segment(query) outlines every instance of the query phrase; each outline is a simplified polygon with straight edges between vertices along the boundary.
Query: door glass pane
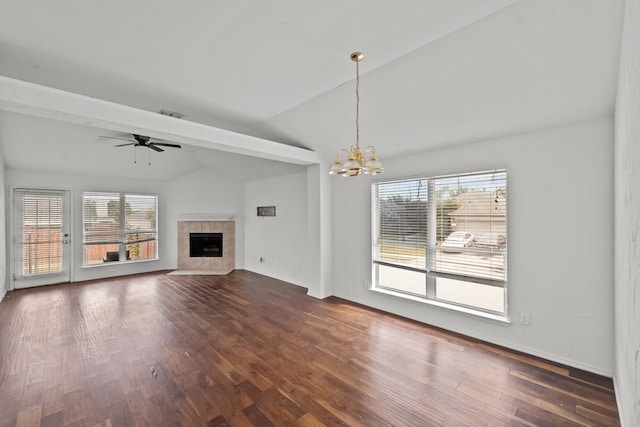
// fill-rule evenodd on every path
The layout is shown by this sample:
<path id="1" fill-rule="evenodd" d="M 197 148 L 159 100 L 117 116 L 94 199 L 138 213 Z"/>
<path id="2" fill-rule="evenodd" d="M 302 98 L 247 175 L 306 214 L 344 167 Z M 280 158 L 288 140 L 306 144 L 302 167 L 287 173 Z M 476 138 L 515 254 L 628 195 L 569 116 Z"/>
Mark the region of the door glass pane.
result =
<path id="1" fill-rule="evenodd" d="M 16 233 L 17 257 L 18 265 L 16 271 L 19 276 L 25 277 L 42 274 L 59 273 L 63 271 L 63 233 L 62 228 L 64 197 L 64 192 L 52 192 L 16 190 L 16 211 L 18 220 Z"/>

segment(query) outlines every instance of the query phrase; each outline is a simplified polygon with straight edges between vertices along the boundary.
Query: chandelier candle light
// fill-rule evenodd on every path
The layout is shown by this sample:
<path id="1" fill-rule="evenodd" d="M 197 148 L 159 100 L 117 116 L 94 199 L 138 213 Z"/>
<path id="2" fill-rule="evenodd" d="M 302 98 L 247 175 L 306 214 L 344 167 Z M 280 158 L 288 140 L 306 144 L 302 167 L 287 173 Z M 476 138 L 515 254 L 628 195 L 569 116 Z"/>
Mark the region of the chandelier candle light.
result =
<path id="1" fill-rule="evenodd" d="M 377 160 L 375 147 L 371 146 L 367 146 L 364 150 L 361 150 L 359 140 L 359 105 L 360 101 L 359 92 L 359 62 L 363 59 L 364 54 L 360 52 L 356 52 L 350 55 L 352 61 L 356 62 L 356 136 L 356 142 L 355 146 L 351 146 L 349 150 L 341 149 L 337 152 L 336 159 L 329 173 L 333 175 L 339 175 L 347 177 L 359 176 L 363 173 L 368 174 L 375 175 L 384 171 L 381 163 Z M 347 156 L 347 159 L 343 164 L 341 156 L 345 152 Z"/>

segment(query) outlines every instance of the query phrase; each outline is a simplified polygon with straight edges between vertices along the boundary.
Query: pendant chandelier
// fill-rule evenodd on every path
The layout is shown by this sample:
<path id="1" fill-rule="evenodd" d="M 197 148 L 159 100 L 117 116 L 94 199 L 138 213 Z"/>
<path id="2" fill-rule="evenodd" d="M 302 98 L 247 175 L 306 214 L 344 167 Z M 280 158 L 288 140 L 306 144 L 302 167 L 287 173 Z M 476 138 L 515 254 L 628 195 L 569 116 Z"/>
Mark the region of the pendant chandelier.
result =
<path id="1" fill-rule="evenodd" d="M 363 173 L 368 174 L 375 175 L 384 171 L 381 163 L 377 160 L 375 147 L 367 146 L 363 151 L 360 146 L 359 135 L 359 105 L 360 101 L 359 92 L 359 62 L 363 59 L 364 54 L 360 52 L 356 52 L 350 55 L 352 61 L 356 62 L 356 87 L 355 91 L 356 95 L 356 144 L 351 146 L 349 150 L 345 149 L 341 149 L 337 152 L 336 159 L 329 173 L 333 175 L 339 175 L 347 177 L 359 176 Z M 346 153 L 346 159 L 343 163 L 341 156 Z"/>

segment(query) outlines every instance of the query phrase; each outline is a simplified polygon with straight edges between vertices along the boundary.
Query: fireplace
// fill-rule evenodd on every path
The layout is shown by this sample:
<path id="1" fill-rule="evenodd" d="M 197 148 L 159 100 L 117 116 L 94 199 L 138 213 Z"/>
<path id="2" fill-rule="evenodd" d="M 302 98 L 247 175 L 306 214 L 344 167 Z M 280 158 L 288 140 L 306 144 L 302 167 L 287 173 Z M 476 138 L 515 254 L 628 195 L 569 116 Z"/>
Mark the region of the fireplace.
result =
<path id="1" fill-rule="evenodd" d="M 223 233 L 190 233 L 190 246 L 189 251 L 190 257 L 223 257 Z"/>
<path id="2" fill-rule="evenodd" d="M 178 221 L 178 270 L 189 271 L 207 271 L 216 274 L 227 274 L 235 269 L 235 221 L 225 221 L 191 220 L 189 221 Z"/>

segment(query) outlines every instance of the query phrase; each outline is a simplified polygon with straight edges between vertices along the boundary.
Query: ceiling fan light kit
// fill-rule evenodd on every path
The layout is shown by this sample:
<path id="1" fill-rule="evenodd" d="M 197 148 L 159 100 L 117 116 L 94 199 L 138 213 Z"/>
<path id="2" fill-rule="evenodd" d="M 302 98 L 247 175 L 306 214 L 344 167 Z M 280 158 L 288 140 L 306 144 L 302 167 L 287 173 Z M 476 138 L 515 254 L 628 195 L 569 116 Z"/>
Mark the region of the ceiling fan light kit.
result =
<path id="1" fill-rule="evenodd" d="M 345 149 L 338 150 L 335 161 L 329 172 L 330 174 L 348 177 L 358 176 L 363 173 L 368 174 L 375 175 L 384 171 L 382 164 L 377 158 L 375 146 L 367 146 L 363 151 L 360 147 L 359 138 L 359 106 L 360 102 L 359 91 L 359 62 L 364 58 L 364 54 L 360 52 L 353 52 L 350 57 L 352 61 L 356 62 L 356 142 L 355 146 L 351 146 L 349 150 Z M 346 153 L 346 160 L 343 162 L 341 155 Z"/>

